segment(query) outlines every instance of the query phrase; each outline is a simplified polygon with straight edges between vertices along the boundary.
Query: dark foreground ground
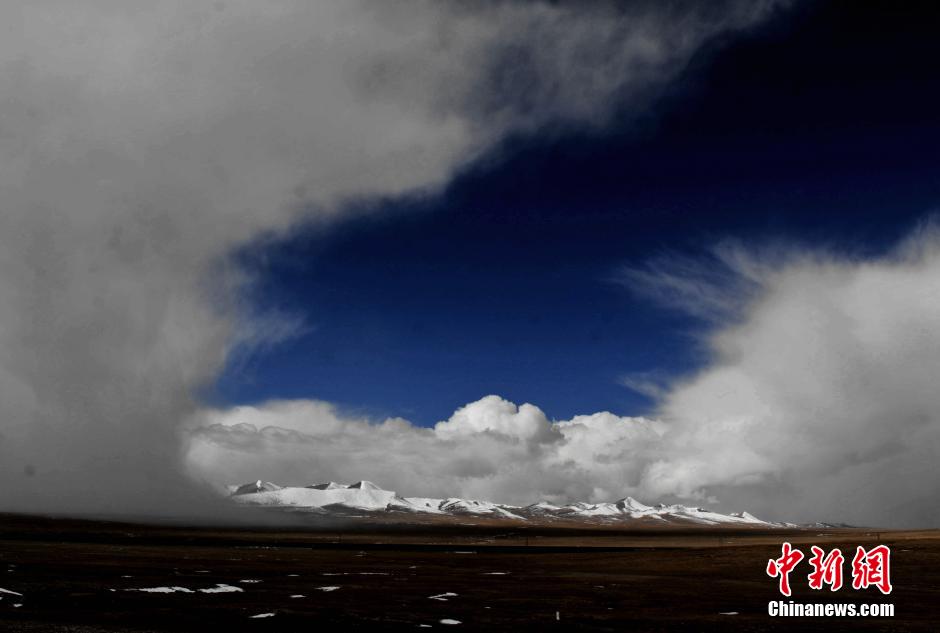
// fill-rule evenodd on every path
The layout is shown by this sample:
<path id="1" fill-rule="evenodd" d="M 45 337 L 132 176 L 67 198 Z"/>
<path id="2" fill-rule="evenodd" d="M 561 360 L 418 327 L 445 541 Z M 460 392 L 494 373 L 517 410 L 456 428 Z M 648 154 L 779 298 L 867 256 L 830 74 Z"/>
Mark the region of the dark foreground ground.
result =
<path id="1" fill-rule="evenodd" d="M 327 532 L 297 529 L 253 531 L 161 527 L 0 515 L 0 587 L 23 596 L 0 592 L 0 631 L 59 631 L 97 633 L 107 631 L 276 631 L 416 630 L 428 625 L 437 630 L 531 631 L 566 630 L 629 631 L 755 631 L 778 630 L 875 631 L 940 631 L 940 535 L 936 532 L 875 532 L 868 530 L 833 530 L 595 529 L 527 528 L 496 523 L 458 526 L 334 527 Z M 843 548 L 847 586 L 837 593 L 811 591 L 806 587 L 807 562 L 791 575 L 796 602 L 893 602 L 894 618 L 772 618 L 767 615 L 767 601 L 780 599 L 775 581 L 764 574 L 768 558 L 780 556 L 780 543 L 786 538 L 809 553 L 809 543 Z M 884 597 L 875 589 L 852 591 L 849 562 L 856 545 L 890 544 L 894 593 Z M 181 586 L 195 593 L 145 593 L 131 589 Z M 240 588 L 241 592 L 199 593 L 220 583 Z"/>

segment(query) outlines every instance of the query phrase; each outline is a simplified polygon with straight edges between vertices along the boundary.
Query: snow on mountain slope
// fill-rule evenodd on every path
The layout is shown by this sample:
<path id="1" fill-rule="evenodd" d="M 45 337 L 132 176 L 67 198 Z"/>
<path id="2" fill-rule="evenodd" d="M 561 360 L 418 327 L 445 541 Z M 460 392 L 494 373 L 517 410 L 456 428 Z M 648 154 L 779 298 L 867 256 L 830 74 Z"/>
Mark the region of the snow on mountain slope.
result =
<path id="1" fill-rule="evenodd" d="M 562 510 L 562 506 L 555 505 L 547 502 L 542 501 L 522 508 L 526 513 L 540 515 L 550 515 Z"/>
<path id="2" fill-rule="evenodd" d="M 349 487 L 286 487 L 275 490 L 243 493 L 232 495 L 238 502 L 253 505 L 284 506 L 302 508 L 322 508 L 335 505 L 362 510 L 387 510 L 390 504 L 398 497 L 394 492 L 370 487 L 353 488 Z"/>
<path id="3" fill-rule="evenodd" d="M 362 480 L 348 486 L 349 489 L 357 489 L 366 490 L 381 491 L 381 488 L 375 484 L 369 481 Z"/>
<path id="4" fill-rule="evenodd" d="M 709 511 L 701 508 L 694 508 L 678 505 L 660 506 L 656 510 L 660 516 L 666 516 L 707 525 L 730 524 L 728 523 L 766 525 L 766 523 L 747 513 L 735 513 L 727 515 Z"/>
<path id="5" fill-rule="evenodd" d="M 250 483 L 235 487 L 233 495 L 242 495 L 252 493 L 266 492 L 278 490 L 282 487 L 270 482 L 264 482 L 261 480 L 257 480 L 256 482 Z"/>
<path id="6" fill-rule="evenodd" d="M 436 498 L 409 497 L 397 499 L 393 507 L 416 512 L 424 512 L 436 514 L 444 514 L 440 507 L 444 500 Z"/>
<path id="7" fill-rule="evenodd" d="M 313 484 L 315 485 L 306 486 L 306 488 L 320 490 L 325 490 L 344 489 L 348 486 L 334 482 L 327 482 L 329 483 Z"/>
<path id="8" fill-rule="evenodd" d="M 488 514 L 509 518 L 522 519 L 524 518 L 508 510 L 511 506 L 505 506 L 484 501 L 470 500 L 455 498 L 448 498 L 440 505 L 440 510 L 444 512 L 451 513 Z"/>
<path id="9" fill-rule="evenodd" d="M 649 516 L 657 518 L 660 513 L 657 509 L 639 502 L 630 496 L 612 503 L 599 503 L 595 504 L 580 502 L 557 508 L 553 513 L 559 515 L 572 515 L 586 517 L 607 517 L 628 516 L 635 519 Z"/>
<path id="10" fill-rule="evenodd" d="M 629 520 L 648 520 L 678 524 L 775 526 L 782 525 L 763 521 L 746 512 L 725 514 L 679 505 L 666 505 L 648 506 L 629 496 L 612 503 L 592 503 L 578 502 L 562 506 L 545 502 L 519 507 L 478 500 L 451 498 L 402 497 L 392 491 L 384 490 L 372 482 L 362 481 L 347 485 L 331 482 L 299 487 L 283 487 L 262 480 L 241 486 L 230 486 L 231 498 L 238 503 L 323 512 L 346 509 L 377 513 L 394 512 L 457 516 L 462 515 L 476 515 L 522 521 L 531 520 L 573 520 L 608 523 Z"/>

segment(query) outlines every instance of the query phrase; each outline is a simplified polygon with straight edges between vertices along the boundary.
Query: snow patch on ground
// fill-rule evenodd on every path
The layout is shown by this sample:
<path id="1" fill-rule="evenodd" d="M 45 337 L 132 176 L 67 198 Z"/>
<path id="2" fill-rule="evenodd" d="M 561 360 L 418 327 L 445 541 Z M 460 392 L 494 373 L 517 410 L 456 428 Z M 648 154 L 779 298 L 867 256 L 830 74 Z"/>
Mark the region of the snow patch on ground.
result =
<path id="1" fill-rule="evenodd" d="M 226 593 L 241 592 L 245 591 L 241 588 L 225 584 L 218 583 L 215 587 L 211 588 L 205 588 L 196 590 L 202 593 Z"/>
<path id="2" fill-rule="evenodd" d="M 135 591 L 149 593 L 194 593 L 194 591 L 185 587 L 175 586 L 162 586 L 160 587 L 143 588 L 133 589 L 127 589 L 127 591 Z"/>
<path id="3" fill-rule="evenodd" d="M 202 588 L 194 590 L 185 587 L 177 586 L 166 586 L 142 588 L 135 588 L 125 589 L 125 591 L 132 591 L 148 593 L 160 593 L 164 594 L 173 593 L 188 593 L 190 594 L 198 592 L 203 593 L 220 593 L 243 592 L 244 590 L 238 587 L 220 583 L 214 587 L 206 588 Z"/>

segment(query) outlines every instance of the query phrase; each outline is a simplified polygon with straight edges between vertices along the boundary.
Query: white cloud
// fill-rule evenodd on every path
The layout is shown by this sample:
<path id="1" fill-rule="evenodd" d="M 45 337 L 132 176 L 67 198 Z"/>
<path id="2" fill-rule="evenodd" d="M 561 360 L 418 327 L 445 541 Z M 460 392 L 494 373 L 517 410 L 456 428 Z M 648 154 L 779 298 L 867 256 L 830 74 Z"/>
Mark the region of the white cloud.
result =
<path id="1" fill-rule="evenodd" d="M 940 442 L 940 397 L 935 385 L 940 366 L 940 243 L 936 230 L 927 227 L 888 257 L 861 259 L 798 248 L 777 251 L 772 257 L 746 252 L 728 272 L 745 275 L 758 288 L 742 299 L 740 310 L 729 316 L 706 338 L 713 359 L 698 375 L 673 387 L 661 403 L 659 415 L 670 426 L 640 485 L 652 494 L 676 494 L 693 497 L 715 494 L 762 513 L 783 518 L 839 520 L 866 524 L 911 525 L 936 524 L 938 517 L 931 501 L 939 492 L 934 462 Z M 686 297 L 697 302 L 698 291 Z"/>
<path id="2" fill-rule="evenodd" d="M 179 478 L 177 427 L 197 408 L 196 393 L 218 373 L 236 344 L 269 340 L 256 333 L 273 320 L 255 321 L 239 297 L 245 281 L 227 257 L 241 245 L 283 231 L 302 220 L 321 222 L 353 212 L 350 201 L 433 190 L 511 132 L 531 132 L 550 122 L 600 126 L 614 111 L 636 112 L 710 37 L 749 25 L 765 15 L 772 3 L 730 2 L 716 10 L 656 8 L 655 3 L 622 10 L 606 4 L 588 7 L 541 2 L 497 3 L 212 0 L 126 1 L 16 0 L 0 5 L 0 360 L 0 473 L 7 484 L 0 492 L 0 509 L 201 511 L 202 502 L 186 504 L 185 482 Z M 280 320 L 276 340 L 299 324 Z"/>
<path id="3" fill-rule="evenodd" d="M 570 498 L 608 500 L 636 492 L 641 464 L 633 459 L 657 439 L 663 430 L 661 424 L 641 418 L 623 418 L 606 413 L 577 417 L 569 421 L 550 422 L 539 408 L 527 403 L 519 406 L 496 396 L 488 396 L 457 410 L 451 417 L 432 428 L 418 427 L 398 418 L 376 423 L 340 415 L 331 405 L 314 401 L 273 402 L 263 406 L 207 411 L 194 419 L 189 434 L 187 463 L 193 476 L 219 485 L 261 478 L 298 485 L 328 480 L 351 481 L 367 478 L 410 495 L 475 497 L 524 504 L 542 498 L 559 501 Z"/>
<path id="4" fill-rule="evenodd" d="M 488 396 L 455 411 L 449 420 L 437 423 L 434 428 L 436 435 L 442 438 L 459 439 L 485 433 L 491 433 L 513 439 L 536 443 L 549 442 L 560 437 L 540 409 L 530 404 L 524 404 L 519 407 L 497 396 Z"/>

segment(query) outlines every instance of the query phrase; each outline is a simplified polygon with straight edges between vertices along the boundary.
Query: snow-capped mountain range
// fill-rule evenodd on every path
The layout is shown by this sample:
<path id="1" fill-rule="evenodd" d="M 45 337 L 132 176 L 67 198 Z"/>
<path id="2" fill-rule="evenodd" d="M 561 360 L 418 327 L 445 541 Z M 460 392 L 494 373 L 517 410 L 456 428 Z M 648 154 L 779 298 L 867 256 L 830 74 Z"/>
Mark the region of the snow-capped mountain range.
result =
<path id="1" fill-rule="evenodd" d="M 523 506 L 513 506 L 485 501 L 456 498 L 401 497 L 394 491 L 385 490 L 370 481 L 362 481 L 349 485 L 332 482 L 300 487 L 283 487 L 273 483 L 259 480 L 242 486 L 229 486 L 229 492 L 232 500 L 241 504 L 271 507 L 295 511 L 349 516 L 351 512 L 358 516 L 380 516 L 384 514 L 404 514 L 423 515 L 427 517 L 476 515 L 499 519 L 521 521 L 574 521 L 598 523 L 610 523 L 631 521 L 655 524 L 698 525 L 745 525 L 771 527 L 782 527 L 788 525 L 763 521 L 746 512 L 723 514 L 704 509 L 679 505 L 646 505 L 630 497 L 607 503 L 590 503 L 580 502 L 564 505 L 555 505 L 544 502 Z"/>

